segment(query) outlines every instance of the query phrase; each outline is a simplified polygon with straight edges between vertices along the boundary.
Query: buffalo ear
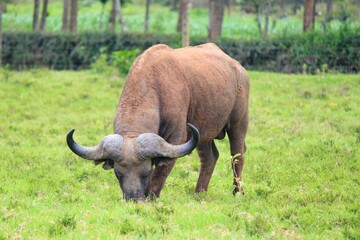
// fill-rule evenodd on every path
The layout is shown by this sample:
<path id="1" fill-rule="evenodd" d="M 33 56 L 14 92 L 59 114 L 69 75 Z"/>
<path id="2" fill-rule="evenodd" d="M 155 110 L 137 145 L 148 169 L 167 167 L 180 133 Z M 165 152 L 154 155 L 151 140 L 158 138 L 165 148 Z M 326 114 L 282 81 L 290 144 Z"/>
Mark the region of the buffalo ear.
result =
<path id="1" fill-rule="evenodd" d="M 103 163 L 102 168 L 105 170 L 110 170 L 114 168 L 114 161 L 112 160 L 98 160 L 94 161 L 95 165 L 98 165 L 102 163 Z"/>

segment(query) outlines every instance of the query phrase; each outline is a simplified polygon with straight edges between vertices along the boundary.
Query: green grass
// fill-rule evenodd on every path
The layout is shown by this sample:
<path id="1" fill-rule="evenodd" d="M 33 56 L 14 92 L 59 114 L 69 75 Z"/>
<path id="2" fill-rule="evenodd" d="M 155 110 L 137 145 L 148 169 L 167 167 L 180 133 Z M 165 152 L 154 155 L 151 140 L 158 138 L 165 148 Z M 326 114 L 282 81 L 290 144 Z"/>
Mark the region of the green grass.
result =
<path id="1" fill-rule="evenodd" d="M 255 15 L 251 14 L 245 14 L 241 12 L 239 6 L 232 7 L 231 14 L 226 9 L 223 23 L 222 36 L 243 39 L 252 39 L 260 37 L 257 26 Z M 105 30 L 109 17 L 111 7 L 110 0 L 105 6 L 104 15 L 102 19 L 102 24 L 99 24 L 102 6 L 100 1 L 79 1 L 78 24 L 78 31 L 84 31 Z M 33 6 L 33 2 L 8 4 L 8 11 L 3 16 L 3 27 L 4 31 L 31 31 L 32 27 Z M 152 4 L 150 10 L 150 24 L 149 31 L 157 33 L 175 34 L 178 16 L 178 11 L 170 11 L 170 7 L 165 7 L 158 4 Z M 270 33 L 273 35 L 289 35 L 298 33 L 302 33 L 302 15 L 300 12 L 295 16 L 291 16 L 281 19 L 276 12 L 270 17 Z M 144 32 L 145 4 L 125 4 L 123 7 L 124 20 L 130 32 Z M 190 32 L 191 36 L 201 36 L 206 37 L 208 33 L 208 9 L 193 7 L 190 12 Z M 46 32 L 61 31 L 62 23 L 62 1 L 57 0 L 49 3 Z M 327 30 L 337 30 L 342 24 L 338 21 L 332 21 Z M 359 25 L 358 17 L 354 16 L 352 22 L 347 22 L 346 25 L 355 27 Z M 317 17 L 316 28 L 320 32 L 322 28 L 321 23 L 324 17 Z M 117 32 L 120 32 L 120 27 L 117 25 Z M 264 21 L 263 15 L 261 20 Z"/>
<path id="2" fill-rule="evenodd" d="M 0 177 L 0 239 L 132 239 L 136 238 L 161 239 L 256 239 L 261 238 L 288 239 L 359 239 L 360 213 L 359 197 L 360 155 L 360 79 L 359 75 L 291 75 L 251 72 L 250 125 L 247 140 L 246 164 L 244 171 L 245 195 L 233 197 L 229 145 L 227 140 L 217 142 L 221 154 L 207 193 L 198 195 L 192 193 L 196 183 L 199 166 L 197 154 L 179 159 L 164 188 L 161 198 L 154 202 L 137 204 L 124 202 L 114 174 L 74 155 L 66 146 L 65 137 L 70 128 L 77 128 L 75 139 L 86 146 L 96 144 L 104 136 L 111 133 L 114 113 L 124 80 L 114 75 L 99 74 L 92 71 L 69 72 L 65 71 L 59 72 L 40 69 L 18 72 L 1 69 L 0 74 Z"/>

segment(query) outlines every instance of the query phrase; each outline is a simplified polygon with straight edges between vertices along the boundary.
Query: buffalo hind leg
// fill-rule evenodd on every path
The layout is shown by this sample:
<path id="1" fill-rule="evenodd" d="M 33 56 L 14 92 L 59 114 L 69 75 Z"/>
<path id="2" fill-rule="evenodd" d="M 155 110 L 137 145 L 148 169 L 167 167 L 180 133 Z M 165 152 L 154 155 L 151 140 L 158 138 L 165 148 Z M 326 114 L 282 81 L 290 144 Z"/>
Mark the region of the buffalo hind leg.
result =
<path id="1" fill-rule="evenodd" d="M 176 159 L 164 159 L 156 165 L 152 173 L 151 178 L 150 184 L 149 195 L 150 199 L 154 199 L 156 197 L 158 198 L 160 195 L 160 193 L 165 184 L 167 178 L 174 166 L 176 161 Z"/>
<path id="2" fill-rule="evenodd" d="M 231 155 L 233 156 L 237 155 L 237 157 L 233 159 L 232 164 L 233 174 L 234 178 L 233 183 L 235 187 L 233 192 L 234 196 L 237 192 L 244 194 L 244 190 L 240 185 L 242 178 L 242 173 L 244 165 L 244 155 L 246 151 L 245 137 L 247 132 L 248 120 L 246 116 L 242 121 L 230 125 L 230 127 L 227 131 L 230 143 Z"/>
<path id="3" fill-rule="evenodd" d="M 208 185 L 210 180 L 219 155 L 218 151 L 213 140 L 211 142 L 198 146 L 197 149 L 201 162 L 201 167 L 198 180 L 195 191 L 197 193 L 203 191 L 207 191 Z"/>

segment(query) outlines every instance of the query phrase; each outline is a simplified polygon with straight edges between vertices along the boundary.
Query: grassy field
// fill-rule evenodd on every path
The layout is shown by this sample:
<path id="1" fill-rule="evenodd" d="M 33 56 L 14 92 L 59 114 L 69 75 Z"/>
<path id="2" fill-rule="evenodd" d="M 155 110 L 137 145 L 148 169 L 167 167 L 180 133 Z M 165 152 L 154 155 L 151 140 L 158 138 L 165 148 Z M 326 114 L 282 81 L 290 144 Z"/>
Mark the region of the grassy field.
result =
<path id="1" fill-rule="evenodd" d="M 222 36 L 244 39 L 250 39 L 259 38 L 260 34 L 259 35 L 256 19 L 254 14 L 246 14 L 240 11 L 240 6 L 232 7 L 231 13 L 226 9 L 223 23 Z M 103 18 L 101 12 L 102 6 L 100 1 L 79 1 L 78 24 L 78 31 L 84 31 L 105 30 L 109 17 L 111 6 L 110 1 L 105 5 Z M 23 3 L 8 4 L 8 10 L 3 16 L 3 27 L 4 31 L 31 31 L 32 27 L 33 7 L 33 1 Z M 178 11 L 170 11 L 170 7 L 165 7 L 158 4 L 152 4 L 150 10 L 150 32 L 172 34 L 176 33 L 176 28 L 178 16 Z M 290 35 L 296 33 L 302 33 L 302 13 L 300 10 L 296 16 L 290 15 L 286 18 L 279 18 L 279 13 L 274 12 L 270 18 L 270 33 L 273 35 Z M 130 32 L 144 32 L 145 4 L 136 3 L 138 4 L 125 4 L 123 7 L 124 20 Z M 193 7 L 190 12 L 190 34 L 193 36 L 207 36 L 208 18 L 208 10 L 203 8 L 197 8 Z M 48 7 L 48 13 L 46 31 L 50 32 L 61 31 L 62 23 L 62 0 L 51 1 Z M 347 22 L 346 25 L 351 26 L 359 26 L 359 18 L 356 10 L 352 17 L 353 22 Z M 338 29 L 341 24 L 339 21 L 333 20 L 328 27 L 328 30 L 334 29 Z M 316 29 L 321 31 L 324 16 L 317 16 Z M 325 4 L 318 4 L 318 8 L 323 9 Z M 274 5 L 272 10 L 275 11 L 278 6 Z M 290 4 L 287 11 L 290 13 Z M 119 25 L 116 31 L 120 32 Z"/>
<path id="2" fill-rule="evenodd" d="M 175 239 L 285 239 L 360 239 L 360 104 L 360 75 L 291 75 L 251 72 L 250 123 L 247 141 L 246 165 L 244 171 L 245 195 L 233 197 L 229 147 L 227 140 L 217 142 L 221 154 L 207 193 L 198 195 L 192 193 L 196 183 L 199 166 L 197 154 L 179 159 L 164 188 L 161 198 L 154 202 L 137 204 L 124 202 L 114 174 L 77 157 L 66 147 L 65 136 L 72 127 L 77 129 L 75 139 L 85 145 L 94 145 L 104 136 L 111 133 L 114 113 L 124 80 L 115 74 L 101 74 L 93 71 L 59 72 L 40 69 L 18 72 L 1 69 L 0 74 L 0 177 L 0 239 Z"/>

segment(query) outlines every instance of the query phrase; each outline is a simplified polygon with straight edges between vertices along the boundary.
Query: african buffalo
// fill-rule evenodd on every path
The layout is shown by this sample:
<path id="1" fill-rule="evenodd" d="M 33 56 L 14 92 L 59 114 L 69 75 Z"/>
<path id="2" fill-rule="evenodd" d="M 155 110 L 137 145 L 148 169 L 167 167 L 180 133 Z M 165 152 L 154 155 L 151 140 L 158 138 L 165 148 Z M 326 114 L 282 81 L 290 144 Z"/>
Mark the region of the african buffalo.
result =
<path id="1" fill-rule="evenodd" d="M 126 200 L 141 200 L 147 197 L 159 197 L 161 191 L 169 174 L 178 158 L 188 154 L 196 147 L 201 161 L 201 167 L 195 192 L 206 191 L 219 154 L 213 139 L 224 139 L 226 132 L 230 142 L 231 156 L 237 154 L 237 158 L 233 165 L 234 182 L 235 188 L 234 193 L 241 191 L 239 180 L 241 176 L 244 163 L 245 139 L 248 123 L 248 111 L 249 79 L 244 68 L 235 60 L 231 58 L 219 49 L 215 44 L 210 43 L 202 45 L 177 49 L 173 49 L 165 45 L 156 45 L 150 48 L 137 58 L 130 70 L 116 110 L 114 122 L 114 134 L 106 136 L 96 147 L 84 147 L 76 143 L 73 139 L 74 129 L 67 134 L 67 144 L 74 153 L 85 159 L 94 160 L 96 164 L 102 163 L 105 170 L 113 168 Z"/>

